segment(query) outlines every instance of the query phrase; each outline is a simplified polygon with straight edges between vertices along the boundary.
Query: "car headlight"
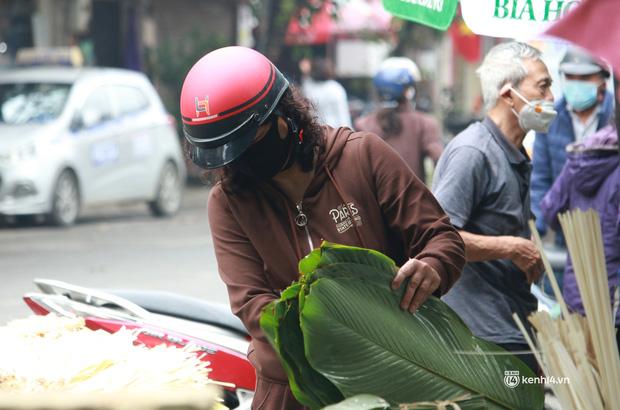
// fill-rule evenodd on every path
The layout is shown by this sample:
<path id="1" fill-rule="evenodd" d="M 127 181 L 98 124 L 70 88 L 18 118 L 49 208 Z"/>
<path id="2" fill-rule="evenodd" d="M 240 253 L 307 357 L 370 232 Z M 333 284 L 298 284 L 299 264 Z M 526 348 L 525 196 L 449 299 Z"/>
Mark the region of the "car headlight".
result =
<path id="1" fill-rule="evenodd" d="M 26 162 L 24 161 L 34 160 L 36 156 L 36 147 L 34 143 L 27 144 L 15 147 L 11 152 L 10 156 L 11 158 L 11 162 L 15 163 Z"/>

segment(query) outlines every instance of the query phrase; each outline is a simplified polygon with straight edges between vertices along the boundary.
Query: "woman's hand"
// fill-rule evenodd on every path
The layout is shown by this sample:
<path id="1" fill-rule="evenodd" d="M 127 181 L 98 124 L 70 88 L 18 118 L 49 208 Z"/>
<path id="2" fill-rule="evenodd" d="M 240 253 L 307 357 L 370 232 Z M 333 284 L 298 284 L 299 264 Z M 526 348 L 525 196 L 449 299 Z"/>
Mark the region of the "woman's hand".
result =
<path id="1" fill-rule="evenodd" d="M 392 283 L 392 289 L 397 290 L 408 277 L 409 279 L 406 290 L 400 305 L 401 309 L 406 310 L 413 314 L 440 285 L 441 278 L 438 272 L 428 264 L 418 259 L 409 259 L 399 270 Z"/>

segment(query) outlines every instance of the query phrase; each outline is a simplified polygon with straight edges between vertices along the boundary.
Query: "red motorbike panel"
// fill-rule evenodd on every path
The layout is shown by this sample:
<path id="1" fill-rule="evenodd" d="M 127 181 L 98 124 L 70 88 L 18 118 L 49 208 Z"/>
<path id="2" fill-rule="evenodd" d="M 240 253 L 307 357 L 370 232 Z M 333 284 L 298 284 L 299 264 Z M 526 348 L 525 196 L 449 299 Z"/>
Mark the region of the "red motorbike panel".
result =
<path id="1" fill-rule="evenodd" d="M 210 362 L 211 371 L 209 376 L 212 380 L 233 384 L 235 387 L 255 391 L 256 380 L 254 368 L 247 359 L 245 355 L 228 348 L 185 335 L 176 334 L 164 329 L 149 325 L 148 326 L 115 320 L 95 318 L 85 318 L 86 326 L 93 330 L 103 330 L 113 334 L 123 327 L 132 330 L 139 330 L 138 342 L 148 347 L 164 344 L 171 346 L 184 347 L 189 344 L 197 346 L 203 354 L 201 360 Z"/>

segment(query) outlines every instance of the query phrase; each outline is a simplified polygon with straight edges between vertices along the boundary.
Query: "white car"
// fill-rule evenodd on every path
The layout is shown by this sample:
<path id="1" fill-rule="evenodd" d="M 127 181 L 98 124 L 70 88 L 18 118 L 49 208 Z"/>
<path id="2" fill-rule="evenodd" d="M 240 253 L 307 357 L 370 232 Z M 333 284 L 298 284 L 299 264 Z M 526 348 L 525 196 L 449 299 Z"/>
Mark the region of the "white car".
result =
<path id="1" fill-rule="evenodd" d="M 82 207 L 104 203 L 132 201 L 146 201 L 155 216 L 175 215 L 180 206 L 182 187 L 186 173 L 180 141 L 172 120 L 165 110 L 158 95 L 149 81 L 143 74 L 127 70 L 102 68 L 36 67 L 0 71 L 0 216 L 45 215 L 53 225 L 66 226 L 75 222 Z"/>

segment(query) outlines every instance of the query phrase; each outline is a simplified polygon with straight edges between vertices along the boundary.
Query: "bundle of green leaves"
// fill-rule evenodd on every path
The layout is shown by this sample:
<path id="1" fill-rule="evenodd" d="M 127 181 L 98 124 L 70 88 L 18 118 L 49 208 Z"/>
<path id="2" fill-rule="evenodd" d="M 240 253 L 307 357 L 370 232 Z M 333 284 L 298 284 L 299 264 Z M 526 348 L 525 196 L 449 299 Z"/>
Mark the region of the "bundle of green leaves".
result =
<path id="1" fill-rule="evenodd" d="M 521 377 L 535 377 L 533 373 L 522 361 L 495 345 L 475 337 L 453 310 L 438 298 L 430 297 L 414 315 L 400 309 L 399 304 L 407 284 L 394 291 L 389 287 L 397 269 L 393 260 L 374 250 L 324 243 L 299 262 L 300 280 L 282 292 L 281 298 L 267 305 L 260 319 L 261 327 L 277 353 L 288 376 L 291 389 L 298 401 L 312 409 L 319 409 L 359 394 L 379 395 L 393 406 L 402 403 L 444 401 L 467 395 L 477 398 L 476 409 L 542 409 L 544 397 L 541 385 L 520 383 L 510 388 L 504 380 L 507 371 L 518 372 Z"/>

